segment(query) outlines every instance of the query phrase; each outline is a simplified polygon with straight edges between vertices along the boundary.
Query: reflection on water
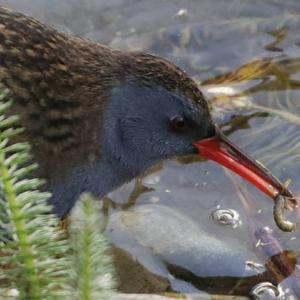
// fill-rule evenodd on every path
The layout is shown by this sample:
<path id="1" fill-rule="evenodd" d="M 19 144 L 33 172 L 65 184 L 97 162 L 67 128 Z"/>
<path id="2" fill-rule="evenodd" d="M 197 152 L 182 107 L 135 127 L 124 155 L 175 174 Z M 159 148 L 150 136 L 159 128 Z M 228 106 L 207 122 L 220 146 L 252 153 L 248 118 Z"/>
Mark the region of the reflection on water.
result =
<path id="1" fill-rule="evenodd" d="M 291 188 L 299 195 L 300 131 L 300 34 L 300 6 L 297 0 L 244 1 L 190 0 L 175 1 L 119 0 L 104 1 L 90 0 L 42 0 L 38 1 L 0 0 L 0 4 L 17 8 L 56 26 L 65 31 L 75 33 L 123 49 L 135 49 L 157 53 L 172 60 L 192 75 L 201 87 L 209 100 L 213 115 L 226 134 L 239 145 L 270 168 L 281 180 L 292 179 Z M 274 225 L 272 214 L 272 203 L 259 192 L 235 176 L 210 162 L 193 156 L 165 162 L 148 171 L 143 177 L 120 188 L 105 199 L 104 206 L 110 217 L 110 235 L 115 244 L 132 253 L 136 261 L 171 284 L 170 290 L 189 292 L 204 290 L 214 293 L 247 294 L 256 286 L 262 282 L 268 282 L 296 297 L 300 297 L 300 278 L 295 267 L 300 247 L 299 232 L 288 234 L 280 232 Z M 221 226 L 210 217 L 217 210 L 225 212 L 229 208 L 239 213 L 240 226 Z M 252 268 L 262 276 L 249 275 L 249 260 L 252 266 L 263 266 L 263 268 Z M 238 253 L 239 262 L 227 264 L 229 258 Z M 161 289 L 143 288 L 140 292 L 165 291 Z M 125 271 L 130 275 L 131 268 Z"/>

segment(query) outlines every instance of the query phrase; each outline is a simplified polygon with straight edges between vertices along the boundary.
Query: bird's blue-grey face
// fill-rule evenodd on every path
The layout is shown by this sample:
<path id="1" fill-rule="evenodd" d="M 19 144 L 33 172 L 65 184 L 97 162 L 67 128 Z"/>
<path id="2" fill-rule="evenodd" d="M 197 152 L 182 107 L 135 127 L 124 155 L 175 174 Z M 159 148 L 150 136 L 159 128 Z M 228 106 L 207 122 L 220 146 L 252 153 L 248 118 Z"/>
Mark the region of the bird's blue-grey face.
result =
<path id="1" fill-rule="evenodd" d="M 256 186 L 266 194 L 274 199 L 280 194 L 288 193 L 286 189 L 271 173 L 229 141 L 214 125 L 209 114 L 206 103 L 198 103 L 157 85 L 151 86 L 143 85 L 138 82 L 127 82 L 115 87 L 111 92 L 111 98 L 106 111 L 102 135 L 102 157 L 106 162 L 113 166 L 114 172 L 128 180 L 138 175 L 157 162 L 176 156 L 192 154 L 197 152 L 201 155 L 213 160 L 234 171 Z"/>
<path id="2" fill-rule="evenodd" d="M 120 84 L 111 91 L 111 100 L 107 109 L 102 145 L 104 145 L 102 151 L 103 155 L 115 163 L 117 162 L 121 168 L 125 167 L 134 177 L 142 172 L 150 166 L 162 160 L 176 156 L 192 154 L 197 151 L 192 142 L 214 135 L 214 127 L 208 112 L 207 107 L 202 107 L 193 101 L 184 98 L 159 86 L 147 86 L 132 82 Z"/>

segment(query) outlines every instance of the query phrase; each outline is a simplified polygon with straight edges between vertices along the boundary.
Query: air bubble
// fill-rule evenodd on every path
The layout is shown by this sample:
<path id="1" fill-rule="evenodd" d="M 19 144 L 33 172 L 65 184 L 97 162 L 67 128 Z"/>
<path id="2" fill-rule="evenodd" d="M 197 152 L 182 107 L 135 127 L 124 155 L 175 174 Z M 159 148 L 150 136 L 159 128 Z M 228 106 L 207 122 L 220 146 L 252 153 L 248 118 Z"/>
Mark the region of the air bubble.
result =
<path id="1" fill-rule="evenodd" d="M 212 212 L 212 217 L 215 222 L 221 225 L 230 226 L 233 228 L 239 227 L 242 223 L 241 219 L 240 221 L 240 216 L 238 212 L 232 209 L 217 209 Z"/>
<path id="2" fill-rule="evenodd" d="M 255 300 L 275 299 L 282 299 L 282 294 L 278 288 L 276 286 L 269 282 L 262 282 L 254 286 L 250 292 L 250 295 L 254 297 Z"/>

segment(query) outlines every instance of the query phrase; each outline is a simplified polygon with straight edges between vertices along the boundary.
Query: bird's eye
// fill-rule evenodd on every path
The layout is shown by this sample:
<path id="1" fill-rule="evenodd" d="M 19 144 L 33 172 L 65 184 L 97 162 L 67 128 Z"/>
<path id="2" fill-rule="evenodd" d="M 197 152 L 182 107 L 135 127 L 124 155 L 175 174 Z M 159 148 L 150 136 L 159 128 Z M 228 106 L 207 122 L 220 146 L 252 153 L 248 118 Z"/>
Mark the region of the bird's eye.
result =
<path id="1" fill-rule="evenodd" d="M 186 127 L 186 121 L 184 117 L 180 116 L 175 116 L 170 119 L 170 126 L 173 131 L 180 131 L 185 129 Z"/>

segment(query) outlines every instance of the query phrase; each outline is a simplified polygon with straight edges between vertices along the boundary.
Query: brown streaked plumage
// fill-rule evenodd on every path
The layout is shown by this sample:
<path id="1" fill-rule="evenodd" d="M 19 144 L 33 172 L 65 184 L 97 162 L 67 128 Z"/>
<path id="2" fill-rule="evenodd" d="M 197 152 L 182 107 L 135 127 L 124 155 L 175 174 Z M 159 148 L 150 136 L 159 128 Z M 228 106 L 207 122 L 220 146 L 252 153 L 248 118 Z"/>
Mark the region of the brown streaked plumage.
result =
<path id="1" fill-rule="evenodd" d="M 69 165 L 87 157 L 92 159 L 99 154 L 99 128 L 94 125 L 102 114 L 107 101 L 110 88 L 132 74 L 139 77 L 145 82 L 152 82 L 163 86 L 170 90 L 176 90 L 185 91 L 188 98 L 198 102 L 204 101 L 201 93 L 195 84 L 186 74 L 173 64 L 159 57 L 143 53 L 130 53 L 113 50 L 91 41 L 62 33 L 32 18 L 5 8 L 0 8 L 0 81 L 11 90 L 15 103 L 13 112 L 20 114 L 23 127 L 27 129 L 23 137 L 32 143 L 34 153 L 41 167 L 41 176 L 51 176 L 52 172 L 60 172 L 64 170 L 66 162 Z"/>

